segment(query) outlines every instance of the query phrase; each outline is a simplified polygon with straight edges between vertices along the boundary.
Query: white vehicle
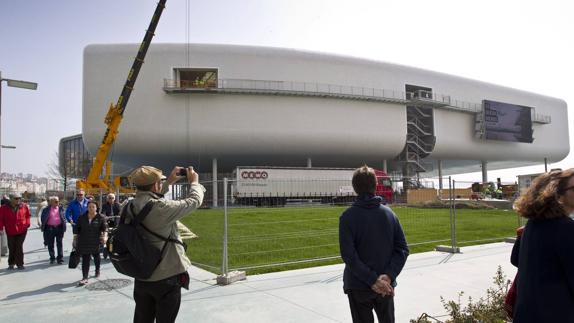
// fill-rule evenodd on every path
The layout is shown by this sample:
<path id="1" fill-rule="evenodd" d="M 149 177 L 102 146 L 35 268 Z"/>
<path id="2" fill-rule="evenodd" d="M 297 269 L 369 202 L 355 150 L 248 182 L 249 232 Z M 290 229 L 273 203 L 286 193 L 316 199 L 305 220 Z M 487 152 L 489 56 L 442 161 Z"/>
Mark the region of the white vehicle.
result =
<path id="1" fill-rule="evenodd" d="M 354 169 L 342 168 L 308 168 L 286 167 L 238 167 L 232 172 L 234 180 L 231 184 L 231 193 L 234 203 L 242 205 L 285 205 L 288 200 L 318 200 L 323 203 L 342 202 L 352 201 L 356 195 L 353 190 L 351 181 Z M 391 203 L 393 193 L 390 179 L 384 171 L 375 170 L 378 180 L 376 194 L 383 197 Z"/>

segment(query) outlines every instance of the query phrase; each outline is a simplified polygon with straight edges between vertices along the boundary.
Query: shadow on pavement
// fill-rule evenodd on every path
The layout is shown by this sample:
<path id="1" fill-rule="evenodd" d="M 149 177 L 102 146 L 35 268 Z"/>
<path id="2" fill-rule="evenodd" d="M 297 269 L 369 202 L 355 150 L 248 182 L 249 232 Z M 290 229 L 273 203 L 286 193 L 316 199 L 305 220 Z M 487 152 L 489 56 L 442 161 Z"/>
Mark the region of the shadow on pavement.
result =
<path id="1" fill-rule="evenodd" d="M 50 264 L 48 259 L 44 259 L 31 262 L 26 262 L 24 265 L 26 269 L 22 271 L 18 270 L 8 270 L 7 267 L 0 269 L 0 276 L 12 274 L 12 273 L 25 272 L 33 271 L 41 269 L 45 269 L 51 267 L 60 267 L 63 269 L 68 269 L 68 265 L 69 257 L 65 256 L 63 257 L 64 264 Z M 4 264 L 7 266 L 7 263 Z"/>
<path id="2" fill-rule="evenodd" d="M 24 297 L 33 296 L 54 292 L 62 292 L 60 293 L 66 292 L 64 289 L 76 286 L 78 284 L 75 282 L 71 283 L 63 284 L 56 284 L 44 287 L 40 289 L 36 290 L 17 293 L 11 295 L 7 295 L 2 301 L 7 301 L 16 299 Z"/>

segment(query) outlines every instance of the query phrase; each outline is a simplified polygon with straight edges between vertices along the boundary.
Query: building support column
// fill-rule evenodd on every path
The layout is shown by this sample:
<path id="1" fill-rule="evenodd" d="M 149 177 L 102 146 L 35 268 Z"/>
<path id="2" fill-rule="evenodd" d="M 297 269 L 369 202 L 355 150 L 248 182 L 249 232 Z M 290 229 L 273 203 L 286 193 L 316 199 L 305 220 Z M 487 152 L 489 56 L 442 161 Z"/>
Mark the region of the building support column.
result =
<path id="1" fill-rule="evenodd" d="M 439 189 L 442 190 L 443 188 L 442 168 L 442 160 L 437 160 L 437 165 L 439 181 Z"/>
<path id="2" fill-rule="evenodd" d="M 481 161 L 482 175 L 482 181 L 483 183 L 487 183 L 488 182 L 487 171 L 487 161 Z"/>
<path id="3" fill-rule="evenodd" d="M 548 171 L 548 167 L 547 158 L 544 158 L 544 165 L 545 173 L 549 172 Z"/>
<path id="4" fill-rule="evenodd" d="M 383 160 L 383 170 L 388 176 L 388 165 L 387 160 Z"/>
<path id="5" fill-rule="evenodd" d="M 307 168 L 312 168 L 312 160 L 309 156 L 307 159 Z"/>
<path id="6" fill-rule="evenodd" d="M 217 163 L 217 158 L 213 158 L 212 163 L 212 187 L 213 201 L 212 203 L 213 207 L 218 207 L 218 184 Z"/>

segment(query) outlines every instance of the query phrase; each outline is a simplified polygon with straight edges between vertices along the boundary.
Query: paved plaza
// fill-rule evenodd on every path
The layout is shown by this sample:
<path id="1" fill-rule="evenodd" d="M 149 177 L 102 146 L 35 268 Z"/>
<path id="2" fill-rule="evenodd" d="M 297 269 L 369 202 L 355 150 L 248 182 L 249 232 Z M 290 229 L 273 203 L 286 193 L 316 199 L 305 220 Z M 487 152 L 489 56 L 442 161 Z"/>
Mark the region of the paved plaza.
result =
<path id="1" fill-rule="evenodd" d="M 212 273 L 196 268 L 190 270 L 192 281 L 190 291 L 183 290 L 178 322 L 263 322 L 351 322 L 347 299 L 342 290 L 342 279 L 343 265 L 333 265 L 313 268 L 250 276 L 246 280 L 227 286 L 218 286 Z M 43 247 L 41 233 L 38 229 L 32 229 L 28 233 L 24 247 L 26 267 L 24 271 L 8 271 L 5 256 L 0 263 L 0 322 L 39 322 L 46 323 L 79 321 L 83 323 L 98 322 L 131 322 L 134 308 L 133 294 L 133 281 L 117 273 L 110 262 L 102 262 L 102 276 L 98 279 L 90 278 L 90 284 L 85 287 L 77 287 L 77 283 L 81 278 L 81 269 L 68 270 L 67 265 L 49 265 L 47 249 Z M 398 281 L 395 300 L 397 322 L 407 322 L 425 312 L 435 317 L 445 314 L 439 298 L 456 299 L 459 291 L 464 291 L 466 296 L 483 297 L 487 288 L 493 285 L 492 279 L 499 264 L 510 279 L 517 271 L 509 262 L 512 245 L 507 243 L 494 243 L 485 245 L 461 248 L 462 253 L 453 255 L 439 252 L 429 252 L 411 255 Z M 72 234 L 70 227 L 65 236 L 64 246 L 66 258 L 70 251 Z M 95 268 L 91 265 L 91 276 Z"/>

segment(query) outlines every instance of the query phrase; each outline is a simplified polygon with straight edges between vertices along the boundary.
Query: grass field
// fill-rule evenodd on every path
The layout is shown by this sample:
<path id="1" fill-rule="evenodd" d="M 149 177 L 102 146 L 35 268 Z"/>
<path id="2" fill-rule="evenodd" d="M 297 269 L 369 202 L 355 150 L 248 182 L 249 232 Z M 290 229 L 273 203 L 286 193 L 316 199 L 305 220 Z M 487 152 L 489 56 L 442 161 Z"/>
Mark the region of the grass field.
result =
<path id="1" fill-rule="evenodd" d="M 228 259 L 229 269 L 245 269 L 249 274 L 253 274 L 337 263 L 342 262 L 339 258 L 338 231 L 338 218 L 347 207 L 326 206 L 322 207 L 252 208 L 237 208 L 228 210 Z M 433 250 L 439 244 L 450 245 L 451 241 L 449 209 L 413 208 L 408 207 L 392 207 L 399 218 L 405 232 L 411 253 Z M 188 255 L 194 264 L 216 273 L 221 273 L 224 214 L 223 209 L 204 209 L 195 212 L 182 220 L 199 238 L 188 241 Z M 479 210 L 459 209 L 456 213 L 456 238 L 458 246 L 490 242 L 513 236 L 518 223 L 517 215 L 513 211 L 490 209 Z M 313 260 L 321 258 L 332 258 L 327 260 Z"/>

